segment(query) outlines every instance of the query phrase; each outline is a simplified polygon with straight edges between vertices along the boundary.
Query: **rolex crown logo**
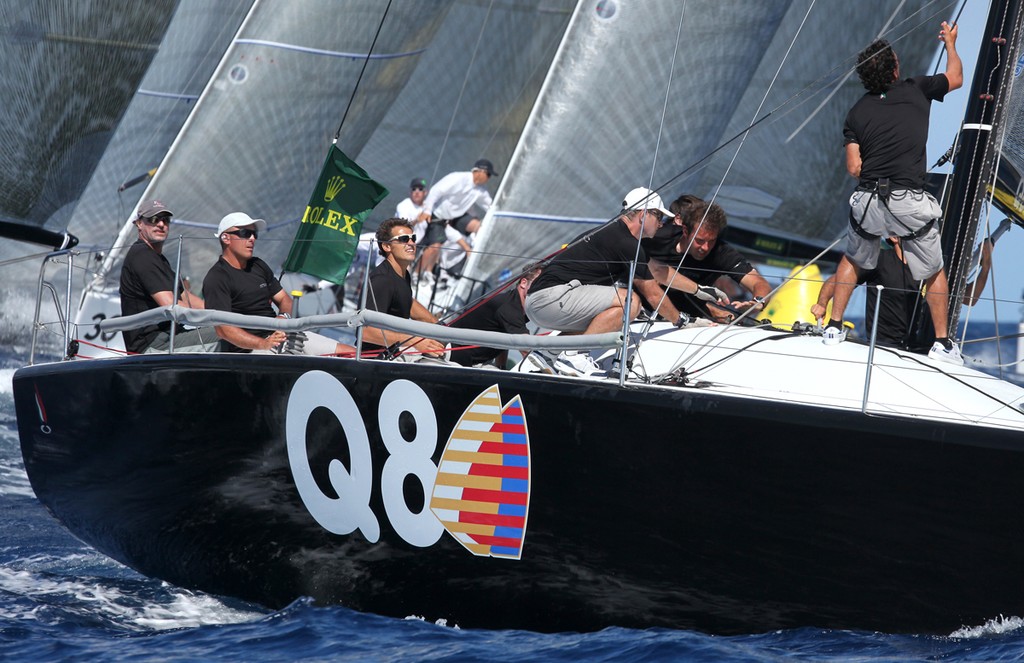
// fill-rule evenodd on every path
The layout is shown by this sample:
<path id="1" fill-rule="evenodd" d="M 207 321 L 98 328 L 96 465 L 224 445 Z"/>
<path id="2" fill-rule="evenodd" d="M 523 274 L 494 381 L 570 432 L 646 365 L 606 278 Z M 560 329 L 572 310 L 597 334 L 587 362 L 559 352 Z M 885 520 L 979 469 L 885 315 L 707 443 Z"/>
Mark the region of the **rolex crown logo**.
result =
<path id="1" fill-rule="evenodd" d="M 324 197 L 325 202 L 331 202 L 336 196 L 346 185 L 343 177 L 339 176 L 333 176 L 328 180 Z"/>

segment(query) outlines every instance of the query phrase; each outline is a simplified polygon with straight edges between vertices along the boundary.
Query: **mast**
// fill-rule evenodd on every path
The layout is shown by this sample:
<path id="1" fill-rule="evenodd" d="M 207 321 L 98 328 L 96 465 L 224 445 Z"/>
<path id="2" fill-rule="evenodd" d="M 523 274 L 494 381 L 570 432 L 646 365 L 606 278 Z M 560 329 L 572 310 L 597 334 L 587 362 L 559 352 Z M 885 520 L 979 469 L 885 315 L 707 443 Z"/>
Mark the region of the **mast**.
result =
<path id="1" fill-rule="evenodd" d="M 983 200 L 986 195 L 986 183 L 991 182 L 998 152 L 995 136 L 1001 126 L 1020 45 L 1022 10 L 1022 0 L 993 0 L 980 48 L 961 134 L 949 199 L 945 207 L 942 231 L 942 247 L 951 294 L 948 317 L 950 335 L 955 334 L 960 313 L 960 302 L 964 291 Z"/>

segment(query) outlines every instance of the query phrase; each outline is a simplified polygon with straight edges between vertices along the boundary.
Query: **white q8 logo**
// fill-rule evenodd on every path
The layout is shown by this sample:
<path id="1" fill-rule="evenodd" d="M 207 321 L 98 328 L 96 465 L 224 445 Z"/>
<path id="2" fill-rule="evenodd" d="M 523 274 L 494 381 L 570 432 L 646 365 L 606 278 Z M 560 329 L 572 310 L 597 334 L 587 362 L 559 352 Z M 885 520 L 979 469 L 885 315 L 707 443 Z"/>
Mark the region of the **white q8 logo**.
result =
<path id="1" fill-rule="evenodd" d="M 292 388 L 287 405 L 286 434 L 289 462 L 299 495 L 313 518 L 328 531 L 339 535 L 350 534 L 358 528 L 368 541 L 377 542 L 380 537 L 380 522 L 369 505 L 374 476 L 368 433 L 360 413 L 350 393 L 336 378 L 322 371 L 311 371 L 300 377 Z M 379 398 L 378 421 L 382 440 L 389 454 L 381 473 L 381 491 L 388 520 L 399 536 L 412 545 L 425 547 L 436 543 L 443 531 L 443 526 L 427 507 L 437 471 L 431 458 L 437 445 L 437 426 L 435 414 L 427 396 L 418 386 L 406 380 L 396 380 L 387 386 Z M 328 409 L 341 424 L 347 441 L 351 468 L 347 471 L 342 462 L 335 457 L 328 465 L 328 478 L 338 497 L 326 496 L 315 481 L 309 463 L 306 445 L 306 430 L 310 414 L 319 406 Z M 423 506 L 419 512 L 413 512 L 406 503 L 403 487 L 406 477 L 412 475 L 419 481 L 424 495 Z M 416 425 L 416 436 L 409 442 L 400 433 L 399 419 L 403 412 L 409 412 Z"/>

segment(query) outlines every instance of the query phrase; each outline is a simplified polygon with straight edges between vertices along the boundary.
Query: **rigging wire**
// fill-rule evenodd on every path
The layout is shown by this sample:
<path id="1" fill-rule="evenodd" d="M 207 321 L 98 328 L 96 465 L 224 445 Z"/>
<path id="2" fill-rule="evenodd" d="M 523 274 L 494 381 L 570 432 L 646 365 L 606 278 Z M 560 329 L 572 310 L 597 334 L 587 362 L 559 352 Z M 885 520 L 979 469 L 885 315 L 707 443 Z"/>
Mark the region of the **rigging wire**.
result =
<path id="1" fill-rule="evenodd" d="M 372 55 L 375 45 L 380 34 L 387 15 L 392 4 L 392 0 L 388 1 L 366 56 L 363 61 L 362 67 L 354 85 L 349 99 L 343 115 L 331 144 L 336 144 L 340 136 L 341 131 L 345 121 L 354 101 L 358 88 Z"/>
<path id="2" fill-rule="evenodd" d="M 491 0 L 478 34 L 469 65 L 467 67 L 465 75 L 455 104 L 446 131 L 431 177 L 431 184 L 436 183 L 437 175 L 456 117 L 461 106 L 461 102 L 471 73 L 477 58 L 478 53 L 492 9 L 494 5 L 494 0 Z"/>

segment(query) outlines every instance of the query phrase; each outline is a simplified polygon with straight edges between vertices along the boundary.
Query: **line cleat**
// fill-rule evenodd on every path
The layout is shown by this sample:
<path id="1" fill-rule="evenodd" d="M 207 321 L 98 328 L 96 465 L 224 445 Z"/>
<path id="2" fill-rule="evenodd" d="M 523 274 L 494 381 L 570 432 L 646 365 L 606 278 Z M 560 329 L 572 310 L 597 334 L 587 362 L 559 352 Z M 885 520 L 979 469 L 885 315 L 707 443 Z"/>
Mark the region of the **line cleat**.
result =
<path id="1" fill-rule="evenodd" d="M 949 349 L 945 348 L 941 342 L 935 341 L 928 353 L 928 358 L 946 363 L 963 366 L 964 362 L 963 358 L 957 346 L 953 343 Z"/>
<path id="2" fill-rule="evenodd" d="M 822 332 L 822 342 L 826 345 L 835 345 L 845 341 L 847 334 L 846 329 L 838 329 L 833 326 L 829 326 Z"/>
<path id="3" fill-rule="evenodd" d="M 561 375 L 578 376 L 601 376 L 606 372 L 602 370 L 588 353 L 571 350 L 568 350 L 561 353 L 553 362 L 553 366 Z"/>

